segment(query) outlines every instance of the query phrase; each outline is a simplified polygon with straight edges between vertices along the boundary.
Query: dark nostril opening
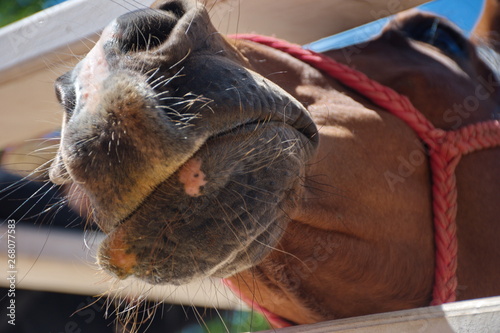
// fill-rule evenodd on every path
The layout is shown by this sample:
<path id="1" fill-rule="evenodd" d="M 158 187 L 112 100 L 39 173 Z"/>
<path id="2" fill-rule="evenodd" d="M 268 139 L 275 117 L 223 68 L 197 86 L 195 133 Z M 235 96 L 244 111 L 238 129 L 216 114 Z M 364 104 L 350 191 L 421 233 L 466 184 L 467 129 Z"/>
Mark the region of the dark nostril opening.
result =
<path id="1" fill-rule="evenodd" d="M 181 18 L 185 13 L 184 9 L 183 9 L 182 5 L 177 2 L 168 2 L 170 3 L 166 3 L 158 7 L 158 9 L 169 12 L 173 13 L 177 18 Z"/>
<path id="2" fill-rule="evenodd" d="M 75 107 L 75 93 L 74 86 L 71 79 L 71 72 L 68 72 L 58 78 L 55 82 L 55 91 L 57 99 L 64 108 L 69 117 L 71 115 Z"/>
<path id="3" fill-rule="evenodd" d="M 135 52 L 154 49 L 160 45 L 166 40 L 179 19 L 175 11 L 142 10 L 124 14 L 117 19 L 117 27 L 118 33 L 117 42 L 121 51 L 125 53 L 130 52 Z"/>

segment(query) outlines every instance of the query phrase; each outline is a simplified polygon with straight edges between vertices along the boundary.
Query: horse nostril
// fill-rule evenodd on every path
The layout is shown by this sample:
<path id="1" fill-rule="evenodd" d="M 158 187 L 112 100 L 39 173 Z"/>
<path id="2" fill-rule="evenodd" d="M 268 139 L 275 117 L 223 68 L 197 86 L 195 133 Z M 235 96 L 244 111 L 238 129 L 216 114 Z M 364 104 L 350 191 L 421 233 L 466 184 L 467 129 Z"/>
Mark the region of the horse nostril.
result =
<path id="1" fill-rule="evenodd" d="M 71 116 L 75 107 L 75 98 L 76 98 L 75 94 L 74 85 L 72 81 L 71 76 L 72 72 L 70 71 L 63 75 L 58 78 L 55 82 L 55 91 L 57 99 L 64 108 L 68 116 Z"/>
<path id="2" fill-rule="evenodd" d="M 158 9 L 172 13 L 179 18 L 183 16 L 185 13 L 185 11 L 181 3 L 174 1 L 170 2 L 168 2 L 159 6 Z"/>
<path id="3" fill-rule="evenodd" d="M 122 15 L 116 21 L 118 35 L 117 42 L 121 51 L 125 53 L 130 52 L 135 52 L 153 49 L 162 44 L 167 38 L 179 19 L 177 11 L 140 10 Z"/>

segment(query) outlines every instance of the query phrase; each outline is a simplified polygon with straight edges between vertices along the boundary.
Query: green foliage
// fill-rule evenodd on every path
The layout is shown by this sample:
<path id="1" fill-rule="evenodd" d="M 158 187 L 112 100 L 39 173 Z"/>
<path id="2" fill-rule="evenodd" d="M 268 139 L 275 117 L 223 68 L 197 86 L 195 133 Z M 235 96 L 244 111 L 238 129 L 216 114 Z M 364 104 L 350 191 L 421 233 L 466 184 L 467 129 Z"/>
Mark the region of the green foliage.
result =
<path id="1" fill-rule="evenodd" d="M 235 330 L 230 332 L 255 332 L 270 329 L 270 327 L 266 320 L 264 316 L 258 313 L 254 312 L 235 312 L 233 322 L 233 329 Z"/>
<path id="2" fill-rule="evenodd" d="M 227 333 L 256 332 L 271 329 L 265 318 L 260 313 L 241 311 L 235 311 L 233 312 L 229 312 L 223 315 L 223 319 L 217 318 L 209 320 L 204 318 L 204 324 L 190 326 L 183 329 L 177 333 Z"/>
<path id="3" fill-rule="evenodd" d="M 2 2 L 0 5 L 0 27 L 4 26 L 19 20 L 36 13 L 43 9 L 47 8 L 67 0 L 2 0 Z"/>
<path id="4" fill-rule="evenodd" d="M 44 7 L 45 0 L 26 0 L 24 1 L 8 0 L 1 3 L 0 8 L 0 26 L 4 26 L 11 23 L 33 14 L 43 9 Z"/>

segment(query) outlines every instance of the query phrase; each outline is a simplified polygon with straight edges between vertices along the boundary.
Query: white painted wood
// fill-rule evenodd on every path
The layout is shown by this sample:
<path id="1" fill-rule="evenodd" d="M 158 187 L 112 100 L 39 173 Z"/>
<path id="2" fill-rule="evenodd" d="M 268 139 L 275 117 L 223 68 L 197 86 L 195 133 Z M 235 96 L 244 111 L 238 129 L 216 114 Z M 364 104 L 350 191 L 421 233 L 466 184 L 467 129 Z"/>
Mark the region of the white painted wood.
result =
<path id="1" fill-rule="evenodd" d="M 154 0 L 129 1 L 125 0 L 71 0 L 49 8 L 20 21 L 0 29 L 0 43 L 2 51 L 0 55 L 0 72 L 4 71 L 24 63 L 29 60 L 37 62 L 40 56 L 75 43 L 100 31 L 115 18 L 120 15 L 135 9 L 148 7 Z"/>
<path id="2" fill-rule="evenodd" d="M 60 75 L 71 68 L 92 46 L 97 37 L 98 32 L 120 14 L 152 4 L 153 0 L 70 0 L 8 26 L 0 29 L 0 147 L 28 139 L 59 127 L 62 112 L 55 99 L 53 81 Z M 298 43 L 306 43 L 322 37 L 336 33 L 428 1 L 429 0 L 398 0 L 394 1 L 376 0 L 364 1 L 318 0 L 311 6 L 311 0 L 227 0 L 220 5 L 209 8 L 214 24 L 222 33 L 251 32 L 272 35 Z M 216 2 L 219 0 L 205 0 L 209 2 Z"/>
<path id="3" fill-rule="evenodd" d="M 62 230 L 58 228 L 42 227 L 30 227 L 19 224 L 15 227 L 17 288 L 81 294 L 86 295 L 100 295 L 108 292 L 125 296 L 142 297 L 146 295 L 151 300 L 164 301 L 168 303 L 189 305 L 206 306 L 222 309 L 246 309 L 239 299 L 217 279 L 206 279 L 202 281 L 179 287 L 170 285 L 154 287 L 147 286 L 142 282 L 131 279 L 120 281 L 111 277 L 99 269 L 96 263 L 96 256 L 97 248 L 104 236 L 100 233 L 84 233 L 79 230 Z M 8 282 L 4 277 L 8 270 L 6 223 L 0 223 L 0 269 L 1 275 L 0 286 L 8 288 Z"/>
<path id="4" fill-rule="evenodd" d="M 211 11 L 212 20 L 216 28 L 224 34 L 253 32 L 266 35 L 273 35 L 295 43 L 304 44 L 385 17 L 430 1 L 431 0 L 378 0 L 356 1 L 334 0 L 230 0 Z"/>
<path id="5" fill-rule="evenodd" d="M 438 306 L 414 309 L 366 316 L 325 322 L 309 325 L 304 325 L 276 330 L 264 331 L 262 333 L 341 333 L 461 333 L 500 333 L 500 296 L 446 304 Z"/>
<path id="6" fill-rule="evenodd" d="M 251 32 L 273 35 L 298 43 L 306 43 L 384 17 L 429 1 L 430 0 L 401 0 L 388 2 L 380 0 L 363 1 L 317 0 L 312 7 L 310 0 L 232 0 L 217 6 L 210 6 L 210 11 L 214 24 L 222 33 Z M 49 8 L 20 21 L 0 29 L 0 43 L 2 50 L 0 54 L 0 83 L 10 78 L 5 72 L 21 65 L 33 68 L 40 65 L 40 56 L 65 48 L 70 44 L 80 52 L 82 45 L 75 45 L 85 38 L 89 38 L 100 31 L 116 17 L 130 11 L 147 7 L 155 0 L 71 0 Z M 211 2 L 218 2 L 215 0 L 204 0 Z M 17 68 L 16 73 L 21 74 Z"/>
<path id="7" fill-rule="evenodd" d="M 150 299 L 182 304 L 215 307 L 221 309 L 233 309 L 246 310 L 247 308 L 218 279 L 209 279 L 182 287 L 166 286 L 150 288 L 137 281 L 127 281 L 116 283 L 103 272 L 98 269 L 95 263 L 95 255 L 98 245 L 104 236 L 99 233 L 82 233 L 76 230 L 58 230 L 45 227 L 29 227 L 18 225 L 16 229 L 16 268 L 17 288 L 74 293 L 89 295 L 98 295 L 110 291 L 117 294 L 137 297 L 146 294 Z M 500 297 L 487 298 L 453 303 L 438 306 L 414 309 L 325 322 L 309 325 L 304 325 L 277 330 L 267 331 L 261 333 L 324 333 L 328 332 L 345 333 L 464 333 L 500 333 Z M 7 259 L 6 224 L 1 224 L 0 229 L 0 271 L 7 272 Z M 0 286 L 7 287 L 9 282 L 5 279 L 0 279 Z"/>

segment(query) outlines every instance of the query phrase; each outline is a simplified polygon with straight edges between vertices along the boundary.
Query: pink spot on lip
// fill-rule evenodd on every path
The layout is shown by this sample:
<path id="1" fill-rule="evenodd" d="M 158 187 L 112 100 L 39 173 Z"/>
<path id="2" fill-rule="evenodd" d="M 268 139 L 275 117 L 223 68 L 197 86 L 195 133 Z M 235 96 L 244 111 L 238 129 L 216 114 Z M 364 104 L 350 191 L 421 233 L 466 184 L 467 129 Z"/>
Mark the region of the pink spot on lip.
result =
<path id="1" fill-rule="evenodd" d="M 189 160 L 180 168 L 179 173 L 179 180 L 184 186 L 184 190 L 186 194 L 193 197 L 197 197 L 201 195 L 200 188 L 208 183 L 205 179 L 205 174 L 201 170 L 202 161 L 201 158 L 196 157 Z"/>
<path id="2" fill-rule="evenodd" d="M 109 246 L 107 253 L 108 258 L 109 256 L 109 264 L 113 269 L 113 271 L 118 278 L 123 279 L 133 274 L 135 266 L 137 265 L 137 258 L 135 254 L 129 252 L 129 245 L 125 241 L 125 232 L 122 228 L 110 235 Z"/>

